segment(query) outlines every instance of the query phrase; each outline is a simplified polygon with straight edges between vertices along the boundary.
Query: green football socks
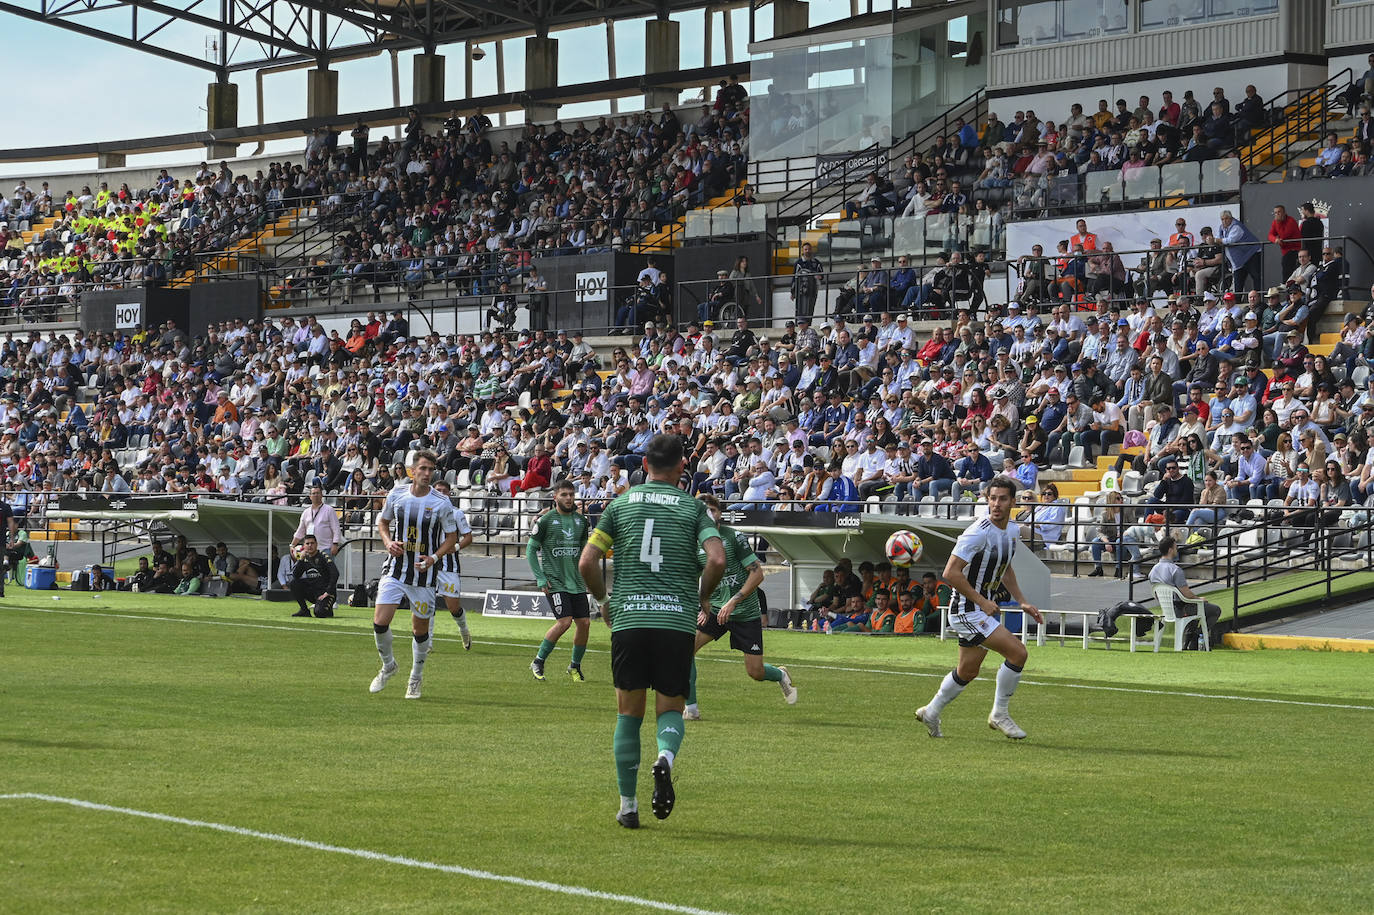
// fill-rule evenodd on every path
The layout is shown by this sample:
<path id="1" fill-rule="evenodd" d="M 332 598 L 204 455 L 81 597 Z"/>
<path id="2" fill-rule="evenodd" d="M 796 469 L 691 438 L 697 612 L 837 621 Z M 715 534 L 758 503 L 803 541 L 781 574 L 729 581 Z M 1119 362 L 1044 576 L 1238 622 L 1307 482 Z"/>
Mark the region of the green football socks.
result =
<path id="1" fill-rule="evenodd" d="M 587 645 L 580 645 L 574 644 L 572 651 L 572 658 L 571 665 L 575 667 L 580 666 L 587 649 Z M 550 645 L 550 651 L 553 645 Z M 543 651 L 542 645 L 540 650 Z"/>
<path id="2" fill-rule="evenodd" d="M 636 795 L 637 774 L 640 763 L 640 731 L 643 718 L 619 713 L 614 734 L 613 747 L 619 793 L 623 798 L 630 798 Z"/>
<path id="3" fill-rule="evenodd" d="M 764 666 L 764 680 L 770 682 L 781 682 L 782 678 L 782 671 L 777 667 L 766 664 Z"/>
<path id="4" fill-rule="evenodd" d="M 660 755 L 667 755 L 671 764 L 677 755 L 684 736 L 684 721 L 682 711 L 666 711 L 657 714 L 657 739 Z"/>
<path id="5" fill-rule="evenodd" d="M 540 645 L 536 656 L 539 661 L 545 661 L 555 648 L 555 643 L 543 638 Z"/>

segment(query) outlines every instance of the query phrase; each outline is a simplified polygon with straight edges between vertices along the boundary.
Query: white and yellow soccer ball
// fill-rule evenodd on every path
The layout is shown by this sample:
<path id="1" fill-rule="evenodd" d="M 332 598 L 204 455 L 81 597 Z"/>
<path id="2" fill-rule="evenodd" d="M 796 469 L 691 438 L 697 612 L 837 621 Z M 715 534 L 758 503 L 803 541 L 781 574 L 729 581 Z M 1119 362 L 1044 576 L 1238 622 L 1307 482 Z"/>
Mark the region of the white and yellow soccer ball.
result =
<path id="1" fill-rule="evenodd" d="M 905 568 L 919 560 L 923 552 L 923 544 L 920 538 L 913 530 L 900 530 L 892 534 L 886 542 L 885 550 L 888 561 L 895 567 Z"/>

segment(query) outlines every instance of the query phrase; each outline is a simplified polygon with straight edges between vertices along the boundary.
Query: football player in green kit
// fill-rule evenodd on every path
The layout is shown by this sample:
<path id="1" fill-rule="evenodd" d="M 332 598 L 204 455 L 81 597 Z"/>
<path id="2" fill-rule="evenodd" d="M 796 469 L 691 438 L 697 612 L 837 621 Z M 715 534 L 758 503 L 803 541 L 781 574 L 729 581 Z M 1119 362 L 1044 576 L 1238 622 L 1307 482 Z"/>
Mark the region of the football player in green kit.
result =
<path id="1" fill-rule="evenodd" d="M 765 664 L 763 658 L 762 619 L 757 591 L 763 580 L 762 566 L 744 535 L 721 523 L 720 502 L 711 494 L 702 494 L 697 498 L 706 504 L 720 534 L 726 553 L 726 568 L 719 585 L 712 597 L 711 613 L 699 613 L 695 652 L 729 632 L 730 647 L 745 654 L 745 672 L 756 681 L 778 682 L 785 700 L 789 705 L 797 703 L 798 693 L 786 668 Z M 697 669 L 693 661 L 690 686 L 683 717 L 687 720 L 700 720 L 696 691 Z"/>
<path id="2" fill-rule="evenodd" d="M 536 680 L 545 681 L 544 665 L 560 638 L 571 625 L 575 629 L 571 662 L 567 671 L 573 682 L 584 682 L 581 663 L 587 648 L 589 631 L 589 607 L 586 586 L 578 569 L 578 563 L 590 529 L 590 523 L 575 507 L 575 486 L 566 479 L 555 486 L 555 507 L 540 516 L 527 545 L 526 557 L 534 574 L 536 584 L 548 598 L 556 620 L 546 633 L 530 668 Z"/>
<path id="3" fill-rule="evenodd" d="M 681 437 L 657 433 L 646 446 L 644 464 L 648 480 L 615 498 L 604 512 L 583 550 L 579 570 L 592 598 L 601 603 L 603 615 L 611 629 L 611 657 L 618 715 L 613 740 L 613 754 L 620 797 L 617 822 L 628 829 L 640 828 L 636 785 L 641 762 L 640 734 L 647 703 L 647 689 L 654 688 L 658 754 L 652 768 L 654 788 L 650 806 L 657 819 L 667 819 L 676 804 L 672 770 L 683 739 L 683 709 L 688 691 L 698 613 L 707 610 L 725 567 L 724 547 L 705 505 L 678 487 L 686 465 Z M 613 584 L 608 597 L 601 561 L 614 549 Z M 704 568 L 696 560 L 699 546 L 706 552 Z"/>

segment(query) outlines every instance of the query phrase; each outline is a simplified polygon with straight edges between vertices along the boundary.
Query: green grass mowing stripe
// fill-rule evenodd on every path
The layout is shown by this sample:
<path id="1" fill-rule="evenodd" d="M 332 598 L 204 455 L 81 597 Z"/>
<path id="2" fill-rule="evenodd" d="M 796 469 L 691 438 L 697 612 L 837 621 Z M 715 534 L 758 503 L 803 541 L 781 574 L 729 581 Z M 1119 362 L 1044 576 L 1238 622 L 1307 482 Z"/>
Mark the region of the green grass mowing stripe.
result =
<path id="1" fill-rule="evenodd" d="M 725 915 L 720 912 L 540 880 L 534 880 L 453 865 L 442 864 L 363 849 L 350 848 L 274 833 L 268 833 L 236 826 L 58 796 L 26 792 L 20 793 L 0 794 L 0 800 L 45 802 L 98 812 L 124 815 L 176 825 L 209 830 L 374 861 L 542 890 L 555 893 L 621 903 L 657 910 L 695 915 Z"/>
<path id="2" fill-rule="evenodd" d="M 444 651 L 431 665 L 425 701 L 365 694 L 376 659 L 345 639 L 291 639 L 269 629 L 133 625 L 123 620 L 18 614 L 7 618 L 6 714 L 0 733 L 5 790 L 76 797 L 411 857 L 725 910 L 754 912 L 1005 911 L 1006 893 L 1030 911 L 1358 911 L 1369 881 L 1374 800 L 1356 786 L 1367 763 L 1367 739 L 1343 711 L 1236 703 L 1177 704 L 1153 696 L 1042 689 L 1019 692 L 1014 706 L 1032 741 L 1014 744 L 987 731 L 988 684 L 967 692 L 946 713 L 946 741 L 931 741 L 909 719 L 910 689 L 901 678 L 815 670 L 801 706 L 785 707 L 777 691 L 736 676 L 708 675 L 707 720 L 689 727 L 674 818 L 632 834 L 615 826 L 609 742 L 613 710 L 601 655 L 590 668 L 594 682 L 534 684 L 514 650 Z M 374 861 L 323 868 L 305 851 L 158 825 L 51 811 L 41 826 L 0 807 L 0 860 L 12 861 L 6 908 L 12 911 L 289 909 L 299 911 L 445 910 L 432 878 L 389 879 Z M 587 909 L 587 901 L 568 897 L 518 898 L 514 887 L 469 888 L 448 910 Z M 1188 849 L 1148 877 L 1121 863 L 1138 859 L 1142 849 Z M 858 651 L 873 641 L 815 638 L 813 650 Z M 1312 654 L 1302 669 L 1319 670 L 1323 656 Z"/>
<path id="3" fill-rule="evenodd" d="M 1274 704 L 1338 708 L 1374 712 L 1374 706 L 1275 696 L 1249 696 L 1236 693 L 1211 693 L 1195 690 L 1173 689 L 1117 683 L 1075 682 L 1066 679 L 1032 676 L 1021 681 L 1028 685 L 1083 689 L 1114 692 L 1165 695 L 1203 699 L 1266 702 Z M 371 635 L 360 628 L 337 628 L 305 623 L 294 625 L 287 623 L 258 623 L 198 617 L 158 616 L 137 613 L 115 614 L 93 610 L 62 609 L 38 606 L 21 608 L 42 613 L 72 614 L 157 622 L 191 623 L 305 633 L 319 632 L 337 635 Z M 784 661 L 796 669 L 829 670 L 866 674 L 930 678 L 943 678 L 944 671 L 901 670 L 853 665 L 826 665 L 804 657 L 778 656 L 774 660 Z M 713 655 L 712 650 L 720 650 L 717 646 L 698 656 L 701 663 L 741 664 L 733 652 L 724 657 Z M 538 642 L 503 642 L 475 638 L 475 644 L 504 647 L 529 648 Z M 835 643 L 822 637 L 802 636 L 811 645 L 829 646 Z M 853 636 L 837 638 L 878 645 L 883 642 Z M 1060 650 L 1091 657 L 1093 653 L 1068 647 Z M 449 636 L 434 636 L 437 642 L 458 642 L 456 638 Z M 589 648 L 589 653 L 606 654 L 608 649 Z M 1214 657 L 1224 657 L 1226 653 L 1216 653 Z"/>

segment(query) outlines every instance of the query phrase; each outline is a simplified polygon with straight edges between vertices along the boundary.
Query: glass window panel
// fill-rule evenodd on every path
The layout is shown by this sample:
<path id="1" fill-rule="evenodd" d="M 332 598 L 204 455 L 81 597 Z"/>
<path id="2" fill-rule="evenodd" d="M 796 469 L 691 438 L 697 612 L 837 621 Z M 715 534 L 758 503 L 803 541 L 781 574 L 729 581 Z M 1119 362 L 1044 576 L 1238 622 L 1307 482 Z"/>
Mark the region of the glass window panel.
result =
<path id="1" fill-rule="evenodd" d="M 711 225 L 712 235 L 716 236 L 735 235 L 742 231 L 740 224 L 741 219 L 739 209 L 732 206 L 725 206 L 710 211 L 712 219 Z"/>
<path id="2" fill-rule="evenodd" d="M 759 233 L 766 230 L 766 222 L 767 206 L 762 204 L 755 204 L 739 208 L 741 213 L 741 226 L 740 231 L 744 233 Z"/>
<path id="3" fill-rule="evenodd" d="M 1084 193 L 1085 202 L 1097 202 L 1120 201 L 1122 197 L 1122 190 L 1119 171 L 1113 171 L 1091 172 L 1086 175 Z"/>
<path id="4" fill-rule="evenodd" d="M 685 235 L 689 238 L 708 237 L 711 233 L 712 216 L 709 210 L 693 210 L 686 213 L 685 228 Z"/>
<path id="5" fill-rule="evenodd" d="M 1001 0 L 998 7 L 997 40 L 999 49 L 1034 46 L 1061 41 L 1078 40 L 1126 33 L 1129 27 L 1128 8 L 1124 0 Z"/>
<path id="6" fill-rule="evenodd" d="M 925 249 L 925 234 L 926 220 L 922 217 L 900 217 L 895 219 L 894 226 L 894 250 L 897 256 L 905 255 L 921 257 Z"/>
<path id="7" fill-rule="evenodd" d="M 1140 0 L 1141 28 L 1149 30 L 1185 27 L 1202 23 L 1228 20 L 1275 13 L 1278 8 L 1278 0 Z"/>
<path id="8" fill-rule="evenodd" d="M 1125 5 L 1118 0 L 1060 0 L 1060 39 L 1067 40 L 1094 38 L 1126 31 L 1127 25 Z"/>
<path id="9" fill-rule="evenodd" d="M 1075 175 L 1052 178 L 1048 191 L 1048 207 L 1063 207 L 1075 205 L 1082 203 L 1081 184 L 1079 177 Z"/>
<path id="10" fill-rule="evenodd" d="M 1163 196 L 1191 196 L 1201 192 L 1201 184 L 1199 164 L 1192 162 L 1184 162 L 1162 166 L 1161 171 L 1162 187 L 1161 192 Z"/>
<path id="11" fill-rule="evenodd" d="M 1229 159 L 1210 160 L 1202 162 L 1201 187 L 1201 193 L 1215 193 L 1235 191 L 1240 189 L 1240 163 L 1238 159 L 1228 158 Z"/>
<path id="12" fill-rule="evenodd" d="M 1131 169 L 1124 172 L 1124 194 L 1127 199 L 1152 199 L 1157 197 L 1159 192 L 1159 169 L 1151 166 L 1146 166 L 1139 168 Z"/>
<path id="13" fill-rule="evenodd" d="M 1057 0 L 1001 0 L 998 9 L 997 34 L 997 46 L 1001 49 L 1033 46 L 1058 40 L 1059 5 Z"/>

